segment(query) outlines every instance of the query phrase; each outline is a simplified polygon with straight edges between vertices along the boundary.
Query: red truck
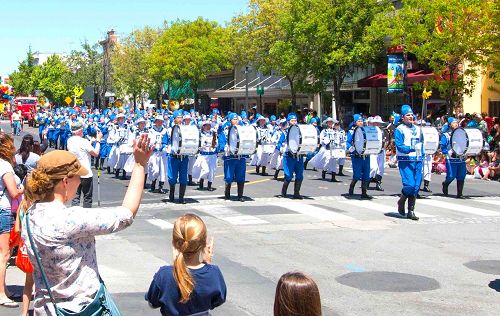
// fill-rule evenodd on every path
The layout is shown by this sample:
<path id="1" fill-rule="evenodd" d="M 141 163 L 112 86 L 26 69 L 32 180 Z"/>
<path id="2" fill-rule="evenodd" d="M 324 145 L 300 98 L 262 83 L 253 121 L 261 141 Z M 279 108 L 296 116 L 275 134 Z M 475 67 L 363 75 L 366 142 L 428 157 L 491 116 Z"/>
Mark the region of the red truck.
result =
<path id="1" fill-rule="evenodd" d="M 35 124 L 34 120 L 38 107 L 38 102 L 36 97 L 18 97 L 14 99 L 14 102 L 17 109 L 21 110 L 21 112 L 23 119 L 24 120 L 28 122 L 29 126 L 34 126 Z"/>

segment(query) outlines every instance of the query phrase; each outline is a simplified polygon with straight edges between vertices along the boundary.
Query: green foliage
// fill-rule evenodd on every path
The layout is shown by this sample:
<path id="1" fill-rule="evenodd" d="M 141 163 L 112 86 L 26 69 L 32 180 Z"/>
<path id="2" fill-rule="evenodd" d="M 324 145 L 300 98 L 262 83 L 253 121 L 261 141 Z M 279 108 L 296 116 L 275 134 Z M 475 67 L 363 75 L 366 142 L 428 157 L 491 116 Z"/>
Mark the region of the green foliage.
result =
<path id="1" fill-rule="evenodd" d="M 177 21 L 165 26 L 165 29 L 153 46 L 147 60 L 150 67 L 150 74 L 156 78 L 160 78 L 164 80 L 182 79 L 190 81 L 192 89 L 196 91 L 199 83 L 205 80 L 209 74 L 226 69 L 231 66 L 229 62 L 229 31 L 214 22 L 199 18 L 193 21 Z"/>
<path id="2" fill-rule="evenodd" d="M 69 85 L 73 86 L 90 87 L 94 88 L 94 93 L 98 95 L 99 90 L 102 85 L 103 75 L 103 71 L 102 60 L 103 56 L 100 45 L 97 44 L 91 45 L 87 42 L 83 42 L 81 50 L 73 50 L 66 60 L 68 66 L 73 74 L 70 79 Z"/>
<path id="3" fill-rule="evenodd" d="M 394 44 L 404 44 L 406 51 L 415 54 L 419 62 L 427 64 L 438 78 L 429 82 L 429 86 L 437 88 L 447 101 L 449 113 L 452 109 L 459 110 L 463 95 L 472 93 L 478 73 L 498 61 L 498 22 L 498 1 L 490 0 L 403 0 L 403 8 L 397 12 L 394 19 L 392 36 Z M 436 29 L 439 23 L 441 30 Z"/>
<path id="4" fill-rule="evenodd" d="M 30 47 L 27 53 L 26 59 L 22 61 L 19 65 L 18 69 L 10 75 L 10 81 L 17 95 L 22 95 L 26 96 L 31 94 L 35 91 L 33 84 L 31 80 L 31 76 L 35 68 L 34 61 L 34 57 L 32 51 Z"/>
<path id="5" fill-rule="evenodd" d="M 383 49 L 383 40 L 386 34 L 387 24 L 383 18 L 392 8 L 387 2 L 374 0 L 251 0 L 249 13 L 235 18 L 232 22 L 233 33 L 237 35 L 233 41 L 233 60 L 242 63 L 254 63 L 261 71 L 268 72 L 273 69 L 287 78 L 291 85 L 292 103 L 296 104 L 295 96 L 297 91 L 309 93 L 322 92 L 333 78 L 336 99 L 340 100 L 340 86 L 348 73 L 356 66 L 364 66 L 374 61 Z"/>
<path id="6" fill-rule="evenodd" d="M 147 59 L 155 42 L 160 35 L 160 31 L 146 26 L 144 29 L 134 31 L 120 43 L 115 46 L 111 58 L 113 73 L 113 81 L 119 95 L 123 97 L 127 95 L 131 95 L 135 106 L 138 98 L 144 96 L 154 82 L 154 78 L 150 74 L 148 70 L 149 64 Z"/>
<path id="7" fill-rule="evenodd" d="M 35 90 L 40 90 L 44 96 L 58 104 L 63 104 L 65 97 L 70 96 L 73 87 L 69 84 L 72 74 L 67 66 L 58 55 L 51 55 L 44 64 L 35 68 L 31 77 L 31 81 Z"/>

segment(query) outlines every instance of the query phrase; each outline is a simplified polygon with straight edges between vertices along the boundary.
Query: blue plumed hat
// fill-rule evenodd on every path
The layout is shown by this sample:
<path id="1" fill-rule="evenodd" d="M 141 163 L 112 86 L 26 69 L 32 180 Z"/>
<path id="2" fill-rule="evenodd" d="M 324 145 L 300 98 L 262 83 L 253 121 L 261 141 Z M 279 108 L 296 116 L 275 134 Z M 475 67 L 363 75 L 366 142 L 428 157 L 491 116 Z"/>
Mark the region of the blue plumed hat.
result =
<path id="1" fill-rule="evenodd" d="M 413 112 L 410 106 L 411 105 L 404 104 L 403 106 L 402 104 L 401 111 L 401 115 L 404 116 L 408 114 L 413 114 Z"/>

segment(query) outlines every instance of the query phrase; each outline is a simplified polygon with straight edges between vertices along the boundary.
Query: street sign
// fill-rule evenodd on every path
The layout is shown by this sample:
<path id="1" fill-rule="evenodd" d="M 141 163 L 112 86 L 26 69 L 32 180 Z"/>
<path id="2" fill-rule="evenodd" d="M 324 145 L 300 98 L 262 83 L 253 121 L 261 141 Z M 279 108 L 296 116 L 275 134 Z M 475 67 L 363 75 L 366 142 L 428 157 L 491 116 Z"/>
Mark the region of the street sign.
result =
<path id="1" fill-rule="evenodd" d="M 85 92 L 83 88 L 78 86 L 74 88 L 73 91 L 77 97 L 79 97 Z"/>
<path id="2" fill-rule="evenodd" d="M 264 95 L 264 86 L 260 85 L 258 85 L 256 91 L 257 95 L 260 96 Z"/>
<path id="3" fill-rule="evenodd" d="M 69 105 L 72 101 L 72 98 L 68 97 L 66 97 L 64 101 Z"/>

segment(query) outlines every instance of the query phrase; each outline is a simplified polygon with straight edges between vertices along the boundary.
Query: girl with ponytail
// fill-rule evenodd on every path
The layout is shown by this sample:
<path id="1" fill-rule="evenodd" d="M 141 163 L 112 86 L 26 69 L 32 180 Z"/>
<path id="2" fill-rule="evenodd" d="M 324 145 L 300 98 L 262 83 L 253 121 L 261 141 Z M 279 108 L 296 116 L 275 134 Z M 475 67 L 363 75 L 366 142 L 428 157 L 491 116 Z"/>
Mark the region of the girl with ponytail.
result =
<path id="1" fill-rule="evenodd" d="M 173 265 L 161 267 L 154 277 L 146 297 L 152 308 L 160 308 L 161 315 L 210 315 L 209 311 L 221 305 L 225 302 L 227 290 L 223 276 L 219 268 L 211 263 L 211 259 L 213 252 L 213 239 L 207 245 L 207 230 L 204 222 L 199 216 L 192 214 L 187 214 L 178 218 L 175 222 L 172 235 Z"/>

